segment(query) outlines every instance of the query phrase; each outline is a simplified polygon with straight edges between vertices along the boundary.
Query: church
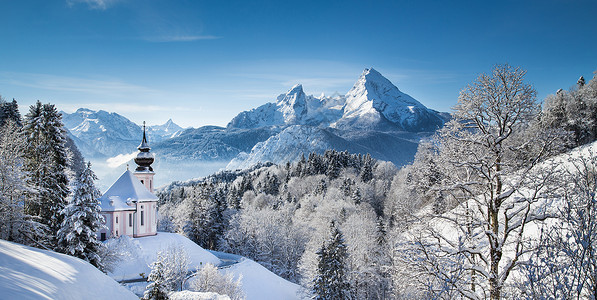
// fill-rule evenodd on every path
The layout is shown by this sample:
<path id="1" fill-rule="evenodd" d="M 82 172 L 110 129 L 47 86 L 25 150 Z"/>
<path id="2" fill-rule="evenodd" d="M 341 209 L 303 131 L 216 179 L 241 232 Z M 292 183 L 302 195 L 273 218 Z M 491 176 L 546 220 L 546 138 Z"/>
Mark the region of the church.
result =
<path id="1" fill-rule="evenodd" d="M 106 228 L 100 229 L 98 238 L 103 241 L 111 237 L 117 237 L 124 235 L 135 237 L 151 236 L 157 234 L 157 205 L 158 199 L 153 193 L 153 178 L 155 174 L 151 165 L 154 161 L 154 154 L 150 152 L 150 148 L 146 138 L 145 127 L 144 123 L 142 141 L 138 148 L 139 152 L 134 160 L 138 167 L 132 172 L 127 169 L 103 195 L 100 199 L 101 214 L 104 216 Z"/>

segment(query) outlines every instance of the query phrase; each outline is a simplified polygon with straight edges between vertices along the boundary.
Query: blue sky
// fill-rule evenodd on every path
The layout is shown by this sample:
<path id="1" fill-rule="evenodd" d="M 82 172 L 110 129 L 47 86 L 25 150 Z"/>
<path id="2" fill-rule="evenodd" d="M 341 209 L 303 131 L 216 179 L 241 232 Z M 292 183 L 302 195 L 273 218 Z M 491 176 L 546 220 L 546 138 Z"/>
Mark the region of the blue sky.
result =
<path id="1" fill-rule="evenodd" d="M 162 123 L 171 118 L 182 126 L 224 125 L 239 112 L 271 101 L 297 83 L 302 83 L 307 94 L 346 93 L 365 67 L 374 67 L 401 89 L 432 109 L 447 111 L 456 103 L 459 91 L 483 72 L 489 72 L 494 64 L 508 63 L 528 70 L 527 81 L 535 85 L 540 100 L 560 88 L 568 89 L 582 74 L 589 80 L 597 67 L 597 0 L 528 1 L 247 1 L 137 0 L 28 0 L 24 1 L 0 1 L 1 20 L 0 35 L 0 95 L 9 100 L 15 98 L 21 105 L 23 114 L 36 99 L 56 104 L 59 109 L 71 112 L 80 107 L 118 112 L 135 122 Z"/>

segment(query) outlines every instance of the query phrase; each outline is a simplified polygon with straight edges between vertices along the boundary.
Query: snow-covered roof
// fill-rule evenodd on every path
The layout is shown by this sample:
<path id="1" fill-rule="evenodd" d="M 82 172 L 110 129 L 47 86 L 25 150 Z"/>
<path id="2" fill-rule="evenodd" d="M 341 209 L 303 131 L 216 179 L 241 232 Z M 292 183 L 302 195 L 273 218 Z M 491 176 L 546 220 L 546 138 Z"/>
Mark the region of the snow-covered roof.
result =
<path id="1" fill-rule="evenodd" d="M 101 211 L 110 211 L 133 210 L 135 209 L 134 202 L 143 202 L 158 201 L 158 198 L 153 194 L 127 169 L 118 179 L 103 195 L 100 199 Z"/>

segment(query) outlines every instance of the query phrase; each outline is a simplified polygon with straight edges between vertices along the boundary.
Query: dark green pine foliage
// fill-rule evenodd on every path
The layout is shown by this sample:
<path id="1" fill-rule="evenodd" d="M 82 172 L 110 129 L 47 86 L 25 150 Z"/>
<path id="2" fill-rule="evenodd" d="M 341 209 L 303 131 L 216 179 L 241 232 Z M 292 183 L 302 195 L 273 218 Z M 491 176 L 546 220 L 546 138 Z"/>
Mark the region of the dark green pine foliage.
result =
<path id="1" fill-rule="evenodd" d="M 38 217 L 42 223 L 48 225 L 50 230 L 52 243 L 56 246 L 55 236 L 61 225 L 63 220 L 61 212 L 66 205 L 66 199 L 69 193 L 68 186 L 68 179 L 66 174 L 67 162 L 67 153 L 65 147 L 65 139 L 66 133 L 61 120 L 61 116 L 52 104 L 42 104 L 38 101 L 32 105 L 29 112 L 25 117 L 24 129 L 26 142 L 25 161 L 25 170 L 30 174 L 29 182 L 37 191 L 29 197 L 25 207 L 25 212 L 30 215 Z"/>
<path id="2" fill-rule="evenodd" d="M 22 127 L 22 119 L 18 109 L 18 104 L 14 98 L 11 102 L 7 102 L 0 98 L 0 127 L 2 127 L 6 122 L 11 121 L 15 123 L 18 127 Z"/>
<path id="3" fill-rule="evenodd" d="M 189 201 L 190 209 L 188 220 L 183 229 L 184 234 L 190 239 L 202 247 L 213 250 L 217 249 L 217 242 L 225 227 L 224 212 L 226 209 L 226 202 L 224 198 L 224 191 L 220 190 L 210 183 L 202 183 L 193 190 L 186 201 Z"/>
<path id="4" fill-rule="evenodd" d="M 58 241 L 59 251 L 66 254 L 86 260 L 102 271 L 103 268 L 99 254 L 104 250 L 104 244 L 97 240 L 97 234 L 103 226 L 104 219 L 99 212 L 101 211 L 99 199 L 102 196 L 100 192 L 95 186 L 93 181 L 98 179 L 91 169 L 91 163 L 88 163 L 75 184 L 73 195 L 69 203 L 62 212 L 64 219 L 62 226 L 58 232 Z"/>
<path id="5" fill-rule="evenodd" d="M 361 169 L 361 173 L 360 176 L 362 181 L 366 183 L 373 179 L 373 171 L 374 161 L 369 153 L 364 156 L 363 163 L 363 165 Z"/>
<path id="6" fill-rule="evenodd" d="M 347 299 L 349 295 L 350 286 L 345 275 L 345 263 L 347 255 L 346 245 L 344 243 L 343 236 L 333 221 L 331 227 L 330 238 L 328 242 L 323 244 L 321 249 L 317 253 L 319 259 L 317 268 L 318 273 L 313 282 L 313 287 L 314 299 L 330 300 L 333 299 Z"/>
<path id="7" fill-rule="evenodd" d="M 326 171 L 326 175 L 331 179 L 335 179 L 340 175 L 341 169 L 342 167 L 340 158 L 336 155 L 332 155 L 327 162 L 328 163 Z"/>

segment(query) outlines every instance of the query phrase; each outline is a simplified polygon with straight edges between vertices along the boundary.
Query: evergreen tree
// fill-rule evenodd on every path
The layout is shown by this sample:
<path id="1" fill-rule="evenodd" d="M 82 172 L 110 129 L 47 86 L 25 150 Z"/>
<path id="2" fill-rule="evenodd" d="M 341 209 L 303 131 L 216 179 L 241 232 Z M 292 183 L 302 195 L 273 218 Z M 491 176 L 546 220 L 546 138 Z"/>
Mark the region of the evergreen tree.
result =
<path id="1" fill-rule="evenodd" d="M 69 255 L 84 259 L 100 269 L 104 269 L 103 268 L 99 254 L 105 248 L 104 244 L 97 240 L 97 233 L 103 226 L 103 217 L 100 213 L 100 207 L 99 198 L 101 194 L 94 184 L 94 182 L 97 178 L 91 169 L 91 163 L 88 163 L 86 167 L 75 184 L 73 195 L 69 203 L 61 212 L 63 216 L 64 220 L 57 236 L 60 251 Z"/>
<path id="2" fill-rule="evenodd" d="M 325 173 L 325 168 L 322 163 L 321 156 L 313 152 L 309 154 L 309 157 L 307 163 L 307 168 L 309 175 L 314 175 L 321 174 Z"/>
<path id="3" fill-rule="evenodd" d="M 165 273 L 165 267 L 164 262 L 165 258 L 161 252 L 159 252 L 156 261 L 152 263 L 151 268 L 151 272 L 148 277 L 148 281 L 152 283 L 147 285 L 144 295 L 143 299 L 152 300 L 164 300 L 169 299 L 168 294 L 166 278 Z"/>
<path id="4" fill-rule="evenodd" d="M 331 179 L 335 179 L 339 176 L 341 171 L 341 167 L 338 155 L 333 154 L 335 155 L 330 155 L 329 159 L 326 160 L 327 164 L 326 175 Z M 328 152 L 325 153 L 328 154 Z"/>
<path id="5" fill-rule="evenodd" d="M 7 102 L 0 97 L 0 126 L 2 126 L 8 121 L 14 122 L 17 127 L 22 127 L 22 121 L 21 116 L 18 109 L 18 105 L 15 99 L 12 100 L 12 102 Z"/>
<path id="6" fill-rule="evenodd" d="M 217 245 L 217 241 L 222 232 L 224 220 L 223 215 L 225 208 L 224 200 L 222 200 L 219 192 L 217 192 L 213 185 L 208 183 L 204 183 L 195 187 L 184 202 L 187 207 L 188 214 L 186 218 L 185 224 L 182 229 L 185 235 L 190 239 L 199 245 L 204 248 L 215 250 Z"/>
<path id="7" fill-rule="evenodd" d="M 0 238 L 11 241 L 15 241 L 25 243 L 19 238 L 22 230 L 26 222 L 26 216 L 23 211 L 23 203 L 30 188 L 26 181 L 26 175 L 23 171 L 22 162 L 22 157 L 24 149 L 24 144 L 20 128 L 13 121 L 9 120 L 0 127 Z"/>
<path id="8" fill-rule="evenodd" d="M 352 194 L 351 198 L 352 198 L 353 203 L 357 205 L 361 203 L 362 199 L 362 195 L 359 187 L 356 187 L 356 188 Z"/>
<path id="9" fill-rule="evenodd" d="M 347 255 L 346 246 L 344 243 L 343 235 L 332 221 L 329 243 L 324 243 L 321 248 L 317 253 L 318 257 L 317 275 L 314 280 L 313 292 L 315 299 L 347 299 L 349 292 L 349 285 L 345 273 L 345 263 Z"/>
<path id="10" fill-rule="evenodd" d="M 73 182 L 77 180 L 80 176 L 83 171 L 87 167 L 83 156 L 77 147 L 73 139 L 66 135 L 66 142 L 65 146 L 67 153 L 68 166 L 67 171 L 68 178 L 69 182 Z"/>
<path id="11" fill-rule="evenodd" d="M 52 235 L 54 238 L 62 223 L 61 212 L 66 205 L 66 198 L 69 194 L 68 185 L 68 179 L 66 174 L 67 162 L 67 153 L 65 149 L 65 138 L 66 134 L 61 120 L 61 116 L 52 104 L 42 104 L 38 100 L 37 103 L 31 106 L 29 112 L 26 116 L 24 129 L 26 142 L 25 161 L 25 170 L 30 174 L 29 182 L 37 191 L 31 195 L 25 206 L 25 213 L 39 217 L 42 223 L 48 225 Z"/>
<path id="12" fill-rule="evenodd" d="M 373 168 L 374 162 L 369 153 L 364 157 L 363 161 L 363 165 L 361 169 L 361 172 L 360 176 L 361 180 L 366 183 L 373 179 Z"/>
<path id="13" fill-rule="evenodd" d="M 583 76 L 582 76 L 578 79 L 577 83 L 580 87 L 581 85 L 581 87 L 585 85 L 585 80 Z"/>
<path id="14" fill-rule="evenodd" d="M 315 194 L 318 195 L 325 195 L 325 194 L 327 190 L 327 185 L 326 180 L 322 178 L 317 186 L 315 190 Z"/>
<path id="15" fill-rule="evenodd" d="M 352 191 L 351 187 L 355 184 L 354 183 L 350 178 L 344 178 L 341 187 L 341 189 L 345 197 L 348 197 L 352 195 Z"/>

